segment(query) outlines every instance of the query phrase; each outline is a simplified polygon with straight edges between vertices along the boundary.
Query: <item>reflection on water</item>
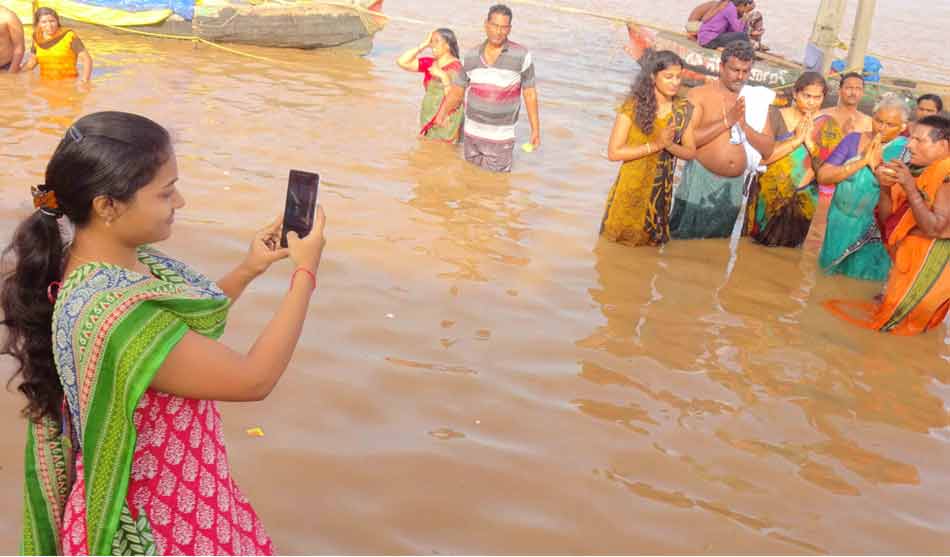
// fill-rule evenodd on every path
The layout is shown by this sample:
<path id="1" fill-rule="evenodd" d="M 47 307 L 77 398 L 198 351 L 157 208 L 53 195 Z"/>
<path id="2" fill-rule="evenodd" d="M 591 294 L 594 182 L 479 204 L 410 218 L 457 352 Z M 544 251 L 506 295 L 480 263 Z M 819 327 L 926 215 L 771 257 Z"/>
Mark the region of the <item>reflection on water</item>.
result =
<path id="1" fill-rule="evenodd" d="M 615 245 L 596 238 L 604 200 L 618 168 L 601 157 L 617 102 L 636 70 L 618 51 L 623 28 L 517 5 L 514 36 L 534 50 L 538 66 L 544 146 L 533 154 L 518 152 L 512 175 L 487 174 L 461 161 L 458 146 L 417 140 L 420 78 L 397 69 L 394 56 L 421 39 L 421 29 L 396 23 L 378 36 L 373 53 L 363 58 L 340 52 L 247 51 L 284 59 L 277 66 L 191 45 L 84 30 L 98 68 L 91 91 L 50 86 L 26 75 L 0 77 L 0 231 L 6 238 L 29 206 L 28 187 L 41 181 L 45 163 L 69 122 L 93 110 L 131 110 L 153 117 L 173 130 L 187 204 L 165 249 L 217 277 L 240 258 L 252 231 L 281 211 L 288 168 L 318 171 L 322 178 L 320 200 L 327 210 L 329 243 L 311 316 L 292 366 L 274 395 L 264 403 L 223 407 L 234 473 L 284 553 L 932 553 L 946 550 L 950 446 L 950 338 L 946 329 L 916 338 L 895 338 L 845 326 L 820 308 L 825 299 L 872 297 L 879 285 L 822 276 L 815 263 L 823 224 L 819 218 L 804 250 L 764 249 L 742 239 L 732 254 L 728 241 L 675 242 L 659 250 Z M 285 291 L 288 269 L 282 266 L 253 285 L 234 308 L 225 341 L 239 349 L 248 348 Z M 8 509 L 20 508 L 22 427 L 15 415 L 21 401 L 11 394 L 1 399 L 7 425 L 0 439 L 0 498 Z M 465 47 L 478 43 L 484 6 L 477 3 L 397 4 L 394 11 L 455 26 Z M 0 544 L 12 549 L 19 534 L 16 512 L 0 520 Z M 783 3 L 796 23 L 814 6 Z M 586 6 L 617 13 L 616 0 L 590 0 Z M 247 438 L 244 429 L 260 425 L 267 437 Z"/>

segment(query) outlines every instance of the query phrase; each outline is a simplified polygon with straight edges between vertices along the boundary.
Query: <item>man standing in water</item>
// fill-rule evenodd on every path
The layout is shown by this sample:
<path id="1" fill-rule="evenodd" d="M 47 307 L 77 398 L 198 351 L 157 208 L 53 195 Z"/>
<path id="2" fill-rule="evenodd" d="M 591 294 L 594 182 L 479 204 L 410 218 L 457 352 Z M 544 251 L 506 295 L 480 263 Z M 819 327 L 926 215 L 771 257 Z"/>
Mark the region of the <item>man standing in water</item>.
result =
<path id="1" fill-rule="evenodd" d="M 24 53 L 24 38 L 22 25 L 17 15 L 12 11 L 0 4 L 0 71 L 7 71 L 12 74 L 19 71 Z"/>
<path id="2" fill-rule="evenodd" d="M 465 111 L 463 147 L 465 159 L 487 170 L 498 172 L 511 171 L 515 141 L 515 124 L 517 123 L 523 96 L 531 128 L 531 149 L 539 147 L 541 142 L 537 92 L 535 85 L 535 72 L 531 54 L 526 48 L 508 39 L 511 29 L 512 13 L 509 7 L 498 4 L 490 8 L 485 24 L 487 40 L 464 55 L 463 70 L 457 74 L 454 85 L 447 96 L 443 112 L 449 115 L 462 101 L 461 91 L 468 87 Z"/>
<path id="3" fill-rule="evenodd" d="M 826 109 L 820 113 L 831 116 L 841 127 L 845 135 L 854 132 L 861 133 L 870 132 L 872 125 L 871 117 L 858 111 L 858 106 L 864 95 L 864 78 L 860 73 L 852 72 L 842 75 L 840 82 L 837 107 Z"/>
<path id="4" fill-rule="evenodd" d="M 747 192 L 747 177 L 755 173 L 762 159 L 771 155 L 775 142 L 768 114 L 775 93 L 763 87 L 745 86 L 754 62 L 754 49 L 748 41 L 735 41 L 726 46 L 722 53 L 719 80 L 690 90 L 688 98 L 702 117 L 695 125 L 694 134 L 697 150 L 696 158 L 686 164 L 680 185 L 677 189 L 671 219 L 671 233 L 674 239 L 728 237 L 734 228 Z"/>

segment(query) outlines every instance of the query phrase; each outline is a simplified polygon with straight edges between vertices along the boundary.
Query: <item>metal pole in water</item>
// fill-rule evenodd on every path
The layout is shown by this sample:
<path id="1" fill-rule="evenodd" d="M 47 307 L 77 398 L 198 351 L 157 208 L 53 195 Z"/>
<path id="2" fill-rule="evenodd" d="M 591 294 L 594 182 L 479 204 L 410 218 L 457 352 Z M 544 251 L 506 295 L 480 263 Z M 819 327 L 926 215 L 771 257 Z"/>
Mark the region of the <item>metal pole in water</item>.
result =
<path id="1" fill-rule="evenodd" d="M 847 68 L 856 71 L 862 71 L 864 67 L 864 61 L 871 33 L 872 21 L 875 10 L 876 0 L 860 0 L 856 15 L 850 48 L 848 54 L 848 59 Z"/>

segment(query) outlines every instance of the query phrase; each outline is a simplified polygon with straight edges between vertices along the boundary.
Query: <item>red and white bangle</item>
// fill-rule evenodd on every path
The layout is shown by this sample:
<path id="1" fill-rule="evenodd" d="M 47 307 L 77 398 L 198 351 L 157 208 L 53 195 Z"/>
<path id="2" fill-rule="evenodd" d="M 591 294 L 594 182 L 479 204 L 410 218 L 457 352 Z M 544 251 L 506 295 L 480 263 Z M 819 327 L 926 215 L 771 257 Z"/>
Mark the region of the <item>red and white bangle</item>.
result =
<path id="1" fill-rule="evenodd" d="M 297 267 L 294 271 L 291 277 L 290 282 L 292 288 L 297 273 L 302 272 L 308 275 L 312 281 L 312 289 L 316 289 L 317 285 L 317 281 L 316 277 L 314 273 L 308 269 L 303 267 Z"/>

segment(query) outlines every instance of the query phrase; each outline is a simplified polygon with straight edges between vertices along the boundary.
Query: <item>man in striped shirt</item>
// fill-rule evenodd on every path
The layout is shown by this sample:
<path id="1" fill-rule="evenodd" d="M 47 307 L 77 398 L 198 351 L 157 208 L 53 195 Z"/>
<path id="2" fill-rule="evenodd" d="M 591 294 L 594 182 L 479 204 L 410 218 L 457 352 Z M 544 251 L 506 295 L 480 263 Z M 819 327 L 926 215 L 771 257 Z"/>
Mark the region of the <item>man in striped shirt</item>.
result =
<path id="1" fill-rule="evenodd" d="M 530 52 L 524 47 L 507 39 L 511 29 L 512 12 L 506 5 L 495 5 L 490 8 L 485 26 L 487 39 L 483 44 L 467 53 L 464 58 L 463 69 L 456 77 L 453 98 L 455 106 L 461 101 L 461 89 L 467 88 L 463 145 L 466 160 L 490 171 L 509 172 L 511 168 L 515 138 L 515 125 L 518 119 L 523 95 L 531 127 L 531 145 L 536 148 L 540 146 L 540 127 L 534 66 Z M 450 113 L 454 107 L 448 105 L 445 113 Z"/>

